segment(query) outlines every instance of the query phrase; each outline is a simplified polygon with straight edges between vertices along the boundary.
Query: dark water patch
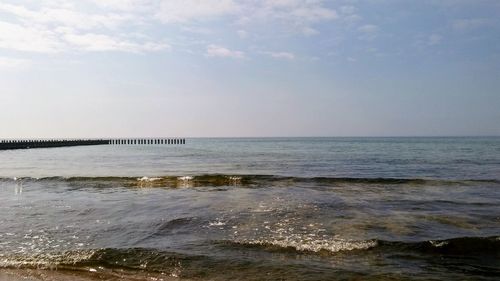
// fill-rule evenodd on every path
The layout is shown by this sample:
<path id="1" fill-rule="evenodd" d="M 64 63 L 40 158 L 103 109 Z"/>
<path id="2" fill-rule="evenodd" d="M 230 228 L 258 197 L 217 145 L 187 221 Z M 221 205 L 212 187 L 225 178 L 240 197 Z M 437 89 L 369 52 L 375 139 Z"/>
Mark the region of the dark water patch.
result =
<path id="1" fill-rule="evenodd" d="M 415 251 L 423 253 L 444 255 L 465 256 L 481 256 L 485 255 L 492 256 L 496 256 L 500 257 L 500 236 L 495 236 L 491 237 L 463 237 L 441 240 L 432 240 L 412 243 L 400 242 L 378 241 L 378 245 L 383 249 L 410 251 Z"/>
<path id="2" fill-rule="evenodd" d="M 171 220 L 169 220 L 165 222 L 163 221 L 157 225 L 155 229 L 155 233 L 159 234 L 163 234 L 167 232 L 170 232 L 180 227 L 183 227 L 190 224 L 191 222 L 195 220 L 195 218 L 189 217 L 185 218 L 178 218 Z"/>

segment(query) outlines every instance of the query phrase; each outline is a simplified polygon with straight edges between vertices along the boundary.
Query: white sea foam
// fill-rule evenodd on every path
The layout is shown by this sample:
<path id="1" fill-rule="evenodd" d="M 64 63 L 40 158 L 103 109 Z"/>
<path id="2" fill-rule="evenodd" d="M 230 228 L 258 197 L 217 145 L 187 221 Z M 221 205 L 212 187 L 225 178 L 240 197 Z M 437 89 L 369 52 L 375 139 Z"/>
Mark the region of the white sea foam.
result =
<path id="1" fill-rule="evenodd" d="M 11 256 L 0 260 L 0 268 L 11 267 L 34 267 L 44 269 L 57 269 L 57 267 L 63 264 L 74 264 L 90 259 L 94 255 L 95 251 L 93 250 L 84 250 L 86 251 L 68 252 L 64 252 L 59 254 L 43 253 L 38 253 L 31 255 L 25 255 Z"/>
<path id="2" fill-rule="evenodd" d="M 211 222 L 209 222 L 209 226 L 222 226 L 226 225 L 226 222 L 225 222 L 218 220 L 217 221 Z"/>
<path id="3" fill-rule="evenodd" d="M 141 178 L 136 179 L 139 181 L 142 182 L 150 182 L 162 180 L 162 178 L 155 177 L 151 178 L 145 176 Z"/>
<path id="4" fill-rule="evenodd" d="M 184 176 L 176 178 L 181 181 L 188 181 L 193 179 L 193 177 L 191 176 Z"/>
<path id="5" fill-rule="evenodd" d="M 277 238 L 245 240 L 238 243 L 253 245 L 268 245 L 277 246 L 283 248 L 294 248 L 298 251 L 310 251 L 314 252 L 325 251 L 334 252 L 358 250 L 362 250 L 371 248 L 377 246 L 377 242 L 375 240 L 361 241 L 354 241 L 338 239 L 325 239 L 321 238 L 311 239 L 313 237 L 303 237 L 300 235 L 291 235 L 293 236 Z"/>
<path id="6" fill-rule="evenodd" d="M 437 247 L 441 247 L 446 245 L 449 243 L 446 241 L 431 241 L 433 240 L 429 241 L 432 246 Z"/>

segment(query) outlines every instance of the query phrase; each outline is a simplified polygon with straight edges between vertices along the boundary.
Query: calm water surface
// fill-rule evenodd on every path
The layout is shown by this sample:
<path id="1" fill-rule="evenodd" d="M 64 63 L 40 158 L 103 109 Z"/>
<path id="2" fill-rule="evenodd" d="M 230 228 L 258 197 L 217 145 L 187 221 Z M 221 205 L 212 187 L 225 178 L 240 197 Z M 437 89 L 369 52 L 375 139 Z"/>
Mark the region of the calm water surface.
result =
<path id="1" fill-rule="evenodd" d="M 57 280 L 408 280 L 497 280 L 500 275 L 500 138 L 268 138 L 262 139 L 188 139 L 185 146 L 102 146 L 0 151 L 0 279 Z"/>

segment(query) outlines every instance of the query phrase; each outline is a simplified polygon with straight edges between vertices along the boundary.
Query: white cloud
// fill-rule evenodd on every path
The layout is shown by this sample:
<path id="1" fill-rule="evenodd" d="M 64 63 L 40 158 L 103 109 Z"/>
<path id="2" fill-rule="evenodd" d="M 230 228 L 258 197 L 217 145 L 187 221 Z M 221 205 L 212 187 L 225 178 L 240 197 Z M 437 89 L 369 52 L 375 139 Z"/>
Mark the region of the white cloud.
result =
<path id="1" fill-rule="evenodd" d="M 138 38 L 133 28 L 134 22 L 140 16 L 129 13 L 110 13 L 106 11 L 100 11 L 89 13 L 79 10 L 75 5 L 65 5 L 64 2 L 56 1 L 59 7 L 55 7 L 53 1 L 41 1 L 39 6 L 33 6 L 29 9 L 24 6 L 0 3 L 0 12 L 14 17 L 14 21 L 8 22 L 0 22 L 0 48 L 20 51 L 44 53 L 54 53 L 74 50 L 95 51 L 112 51 L 141 52 L 165 50 L 171 47 L 162 41 L 154 42 L 146 36 Z M 117 32 L 125 29 L 125 32 Z M 124 1 L 131 3 L 135 1 Z"/>
<path id="2" fill-rule="evenodd" d="M 345 22 L 350 23 L 354 23 L 359 21 L 363 18 L 359 15 L 355 14 L 351 14 L 351 15 L 344 16 L 343 19 Z"/>
<path id="3" fill-rule="evenodd" d="M 184 31 L 195 34 L 204 35 L 209 35 L 213 34 L 214 31 L 212 29 L 203 27 L 195 26 L 185 26 L 181 28 Z"/>
<path id="4" fill-rule="evenodd" d="M 72 33 L 64 35 L 64 39 L 69 43 L 77 47 L 78 49 L 90 51 L 117 51 L 134 52 L 157 51 L 165 50 L 170 48 L 169 44 L 163 43 L 156 43 L 152 42 L 138 43 L 109 36 L 101 34 L 95 34 L 91 33 L 83 34 L 70 34 Z"/>
<path id="5" fill-rule="evenodd" d="M 248 36 L 248 32 L 244 30 L 238 30 L 237 32 L 238 36 L 242 39 L 246 39 Z"/>
<path id="6" fill-rule="evenodd" d="M 89 1 L 102 8 L 114 10 L 118 11 L 135 12 L 150 12 L 154 10 L 155 2 L 158 2 L 154 0 L 91 0 Z"/>
<path id="7" fill-rule="evenodd" d="M 455 30 L 462 31 L 467 31 L 484 27 L 494 25 L 495 23 L 496 22 L 491 19 L 483 18 L 475 18 L 471 19 L 462 19 L 453 21 L 452 25 Z"/>
<path id="8" fill-rule="evenodd" d="M 358 29 L 358 30 L 361 34 L 362 35 L 358 38 L 365 40 L 372 40 L 376 38 L 379 32 L 379 27 L 375 25 L 371 24 L 365 24 L 367 25 L 360 26 Z"/>
<path id="9" fill-rule="evenodd" d="M 22 51 L 45 53 L 54 53 L 59 51 L 64 47 L 58 39 L 55 33 L 47 30 L 33 27 L 26 27 L 16 24 L 0 21 L 0 48 Z"/>
<path id="10" fill-rule="evenodd" d="M 349 5 L 344 5 L 346 6 L 341 6 L 339 9 L 341 15 L 341 19 L 345 22 L 349 23 L 353 23 L 358 21 L 361 20 L 362 17 L 360 15 L 356 14 L 357 10 L 357 8 L 353 6 Z"/>
<path id="11" fill-rule="evenodd" d="M 27 68 L 31 65 L 31 60 L 13 58 L 5 57 L 0 57 L 0 70 L 19 70 Z"/>
<path id="12" fill-rule="evenodd" d="M 226 15 L 233 14 L 238 10 L 239 6 L 232 0 L 219 0 L 215 1 L 197 0 L 162 0 L 160 4 L 159 10 L 156 15 L 157 19 L 164 23 L 183 23 L 191 21 L 196 21 L 213 18 Z"/>
<path id="13" fill-rule="evenodd" d="M 22 22 L 27 25 L 42 24 L 48 25 L 53 24 L 59 26 L 64 26 L 79 29 L 91 29 L 99 27 L 110 28 L 115 28 L 128 21 L 132 21 L 136 18 L 129 14 L 118 14 L 114 13 L 98 14 L 87 14 L 74 9 L 62 8 L 55 8 L 43 7 L 39 10 L 34 10 L 28 9 L 23 6 L 7 4 L 0 4 L 0 11 L 7 12 L 17 17 Z"/>
<path id="14" fill-rule="evenodd" d="M 442 36 L 438 34 L 431 34 L 428 38 L 428 42 L 426 43 L 431 46 L 436 45 L 440 43 L 442 39 Z"/>
<path id="15" fill-rule="evenodd" d="M 267 15 L 271 15 L 277 18 L 289 19 L 293 19 L 302 21 L 307 22 L 316 22 L 324 20 L 329 20 L 337 18 L 338 16 L 335 10 L 327 8 L 323 6 L 322 1 L 313 1 L 291 0 L 267 0 L 263 2 L 263 9 L 268 11 Z"/>
<path id="16" fill-rule="evenodd" d="M 302 33 L 307 36 L 309 36 L 316 35 L 320 33 L 319 31 L 313 28 L 309 27 L 303 27 L 302 29 Z"/>
<path id="17" fill-rule="evenodd" d="M 274 58 L 280 59 L 293 60 L 295 59 L 295 55 L 293 53 L 289 52 L 265 52 L 263 53 Z"/>
<path id="18" fill-rule="evenodd" d="M 221 46 L 211 44 L 207 46 L 206 52 L 206 56 L 211 57 L 224 57 L 228 58 L 241 59 L 245 58 L 245 53 L 241 51 L 237 51 L 231 50 Z"/>
<path id="19" fill-rule="evenodd" d="M 365 25 L 364 25 L 358 28 L 359 31 L 365 33 L 374 33 L 378 32 L 379 28 L 375 25 L 369 24 Z"/>
<path id="20" fill-rule="evenodd" d="M 311 35 L 319 33 L 319 32 L 311 26 L 320 22 L 333 20 L 338 18 L 337 12 L 333 9 L 325 7 L 322 0 L 311 0 L 307 1 L 297 0 L 265 0 L 255 2 L 251 1 L 245 2 L 248 4 L 244 6 L 244 12 L 239 22 L 243 24 L 251 24 L 255 22 L 277 21 L 290 26 L 306 35 Z"/>
<path id="21" fill-rule="evenodd" d="M 343 15 L 344 14 L 350 15 L 353 14 L 357 11 L 356 7 L 349 5 L 344 5 L 346 6 L 342 6 L 340 7 L 340 11 Z"/>
<path id="22" fill-rule="evenodd" d="M 249 26 L 236 26 L 235 32 L 242 40 L 259 25 L 268 26 L 272 23 L 274 27 L 310 36 L 321 33 L 314 24 L 338 18 L 337 12 L 326 5 L 324 0 L 220 0 L 216 1 L 200 0 L 85 0 L 77 1 L 55 0 L 43 0 L 28 2 L 7 1 L 0 1 L 0 48 L 28 52 L 50 53 L 65 52 L 74 50 L 87 51 L 114 51 L 141 52 L 166 50 L 171 47 L 156 33 L 158 24 L 177 26 L 179 31 L 195 34 L 209 35 L 218 32 L 197 23 L 209 20 L 217 20 L 227 17 L 230 22 L 243 24 Z M 244 57 L 244 53 L 212 45 L 205 55 L 214 56 Z M 348 13 L 350 8 L 346 6 L 341 10 Z M 144 38 L 138 37 L 137 34 L 145 34 Z M 176 37 L 181 40 L 191 40 L 181 37 Z"/>

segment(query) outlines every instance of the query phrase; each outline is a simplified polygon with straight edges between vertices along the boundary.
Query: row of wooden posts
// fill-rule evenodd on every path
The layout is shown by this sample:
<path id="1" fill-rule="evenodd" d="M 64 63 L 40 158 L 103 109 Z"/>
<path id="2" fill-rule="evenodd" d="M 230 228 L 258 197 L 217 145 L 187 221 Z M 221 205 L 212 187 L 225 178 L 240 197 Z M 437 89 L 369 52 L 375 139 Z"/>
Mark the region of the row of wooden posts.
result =
<path id="1" fill-rule="evenodd" d="M 109 140 L 109 144 L 116 145 L 156 145 L 175 144 L 185 144 L 185 139 L 177 139 L 179 138 L 171 139 L 166 139 L 160 138 L 162 139 L 113 139 Z"/>
<path id="2" fill-rule="evenodd" d="M 29 139 L 21 140 L 0 140 L 0 150 L 17 149 L 40 148 L 55 147 L 78 146 L 101 145 L 162 145 L 181 144 L 185 144 L 186 140 L 182 138 L 149 138 L 145 139 L 65 139 L 47 139 L 39 140 L 41 139 L 33 140 Z"/>

